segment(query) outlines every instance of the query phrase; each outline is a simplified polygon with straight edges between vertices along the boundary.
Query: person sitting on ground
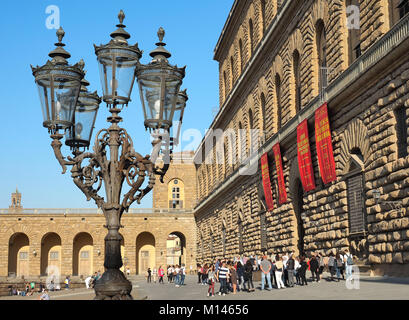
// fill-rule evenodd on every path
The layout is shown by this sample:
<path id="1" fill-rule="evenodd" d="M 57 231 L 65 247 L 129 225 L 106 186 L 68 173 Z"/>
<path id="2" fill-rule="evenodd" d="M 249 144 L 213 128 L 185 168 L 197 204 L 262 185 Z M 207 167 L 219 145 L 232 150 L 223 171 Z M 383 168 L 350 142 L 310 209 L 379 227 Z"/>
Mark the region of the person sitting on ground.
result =
<path id="1" fill-rule="evenodd" d="M 42 294 L 39 298 L 39 300 L 50 300 L 49 294 L 48 293 L 48 289 L 45 288 Z"/>

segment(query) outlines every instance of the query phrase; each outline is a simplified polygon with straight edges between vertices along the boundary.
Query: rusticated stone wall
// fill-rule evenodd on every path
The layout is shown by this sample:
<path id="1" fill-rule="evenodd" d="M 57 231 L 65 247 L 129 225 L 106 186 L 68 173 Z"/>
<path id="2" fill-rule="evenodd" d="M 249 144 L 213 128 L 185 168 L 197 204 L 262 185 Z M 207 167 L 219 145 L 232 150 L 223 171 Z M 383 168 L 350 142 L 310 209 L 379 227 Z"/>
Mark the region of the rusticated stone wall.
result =
<path id="1" fill-rule="evenodd" d="M 322 251 L 326 253 L 349 249 L 363 263 L 370 264 L 375 272 L 404 274 L 408 272 L 409 252 L 409 157 L 398 157 L 398 150 L 396 109 L 404 106 L 406 125 L 409 125 L 409 59 L 400 48 L 379 62 L 375 66 L 328 101 L 329 117 L 338 180 L 326 185 L 321 182 L 315 145 L 314 116 L 309 116 L 309 134 L 316 189 L 298 196 L 299 179 L 295 131 L 280 142 L 288 201 L 278 206 L 277 179 L 272 153 L 269 149 L 270 171 L 275 210 L 266 213 L 267 253 L 298 252 L 301 241 L 306 252 Z M 240 122 L 243 129 L 257 129 L 264 133 L 264 141 L 277 136 L 278 128 L 277 114 L 281 114 L 281 122 L 284 126 L 298 115 L 295 109 L 293 68 L 291 57 L 295 49 L 300 53 L 301 83 L 301 104 L 303 108 L 312 103 L 319 93 L 316 36 L 316 23 L 322 21 L 326 30 L 328 75 L 329 85 L 346 72 L 350 64 L 346 20 L 346 1 L 336 0 L 324 1 L 314 0 L 291 4 L 295 7 L 270 11 L 263 16 L 274 16 L 268 21 L 281 31 L 274 37 L 265 39 L 266 33 L 252 37 L 260 44 L 264 40 L 270 49 L 259 49 L 260 57 L 252 57 L 247 47 L 245 54 L 246 65 L 241 72 L 237 44 L 241 40 L 248 47 L 248 17 L 257 24 L 261 21 L 258 16 L 259 0 L 241 2 L 241 10 L 232 17 L 216 50 L 215 58 L 220 64 L 221 74 L 234 70 L 227 86 L 223 83 L 224 77 L 220 76 L 221 112 L 213 128 L 238 130 Z M 259 166 L 257 174 L 250 176 L 239 176 L 232 181 L 228 180 L 238 170 L 239 164 L 226 164 L 217 166 L 204 163 L 197 166 L 199 204 L 196 208 L 198 260 L 208 261 L 215 257 L 262 253 L 261 218 L 265 209 L 259 197 L 263 195 Z M 361 37 L 362 54 L 378 44 L 393 25 L 390 16 L 390 1 L 384 0 L 360 1 Z M 354 235 L 350 230 L 350 214 L 347 182 L 351 175 L 362 175 L 362 194 L 364 203 L 365 231 Z M 232 148 L 239 154 L 249 155 L 249 141 L 248 136 L 238 140 Z M 275 79 L 277 75 L 282 79 L 281 110 L 277 110 Z M 261 94 L 266 100 L 264 116 L 261 109 Z M 377 202 L 374 198 L 374 190 L 379 190 L 382 198 Z M 205 150 L 206 158 L 214 157 L 214 150 Z M 253 115 L 253 127 L 250 128 L 249 110 Z M 247 77 L 239 81 L 242 71 L 247 71 Z M 232 55 L 235 68 L 229 68 Z M 299 227 L 305 229 L 303 238 Z M 196 155 L 205 153 L 200 148 Z M 243 251 L 239 250 L 241 240 Z"/>

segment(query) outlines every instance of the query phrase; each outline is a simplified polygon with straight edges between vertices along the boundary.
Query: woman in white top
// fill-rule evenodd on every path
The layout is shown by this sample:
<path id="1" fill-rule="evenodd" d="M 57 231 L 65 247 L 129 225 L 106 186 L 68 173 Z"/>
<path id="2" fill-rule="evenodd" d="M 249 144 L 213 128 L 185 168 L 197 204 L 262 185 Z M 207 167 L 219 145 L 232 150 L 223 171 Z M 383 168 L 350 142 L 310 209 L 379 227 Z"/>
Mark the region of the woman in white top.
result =
<path id="1" fill-rule="evenodd" d="M 278 254 L 277 254 L 275 259 L 275 263 L 276 269 L 275 273 L 277 284 L 277 289 L 284 288 L 285 288 L 282 278 L 283 270 L 283 263 Z"/>

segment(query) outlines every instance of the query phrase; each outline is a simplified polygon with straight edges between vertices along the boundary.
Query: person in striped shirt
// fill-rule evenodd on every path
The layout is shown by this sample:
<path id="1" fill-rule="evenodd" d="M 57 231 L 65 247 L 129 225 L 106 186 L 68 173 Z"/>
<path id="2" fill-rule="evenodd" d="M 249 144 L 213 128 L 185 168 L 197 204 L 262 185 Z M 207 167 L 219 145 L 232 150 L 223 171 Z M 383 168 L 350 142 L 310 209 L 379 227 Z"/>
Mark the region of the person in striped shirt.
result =
<path id="1" fill-rule="evenodd" d="M 230 272 L 228 268 L 226 266 L 226 262 L 224 261 L 223 260 L 222 264 L 221 268 L 220 266 L 217 272 L 217 279 L 220 283 L 220 288 L 219 295 L 221 295 L 225 296 L 225 293 L 226 295 L 228 289 L 227 286 L 227 281 L 230 274 Z"/>

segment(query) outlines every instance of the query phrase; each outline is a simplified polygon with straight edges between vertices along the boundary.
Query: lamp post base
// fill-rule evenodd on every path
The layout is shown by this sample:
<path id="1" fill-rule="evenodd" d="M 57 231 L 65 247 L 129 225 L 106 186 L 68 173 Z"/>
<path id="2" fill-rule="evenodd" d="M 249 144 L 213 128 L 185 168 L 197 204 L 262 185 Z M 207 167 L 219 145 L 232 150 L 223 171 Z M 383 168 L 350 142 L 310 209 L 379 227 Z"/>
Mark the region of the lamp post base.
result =
<path id="1" fill-rule="evenodd" d="M 131 281 L 127 280 L 124 274 L 120 270 L 116 269 L 107 269 L 104 273 L 100 279 L 96 281 L 95 287 L 94 287 L 96 295 L 95 300 L 133 300 L 133 297 L 131 296 L 132 286 Z"/>

